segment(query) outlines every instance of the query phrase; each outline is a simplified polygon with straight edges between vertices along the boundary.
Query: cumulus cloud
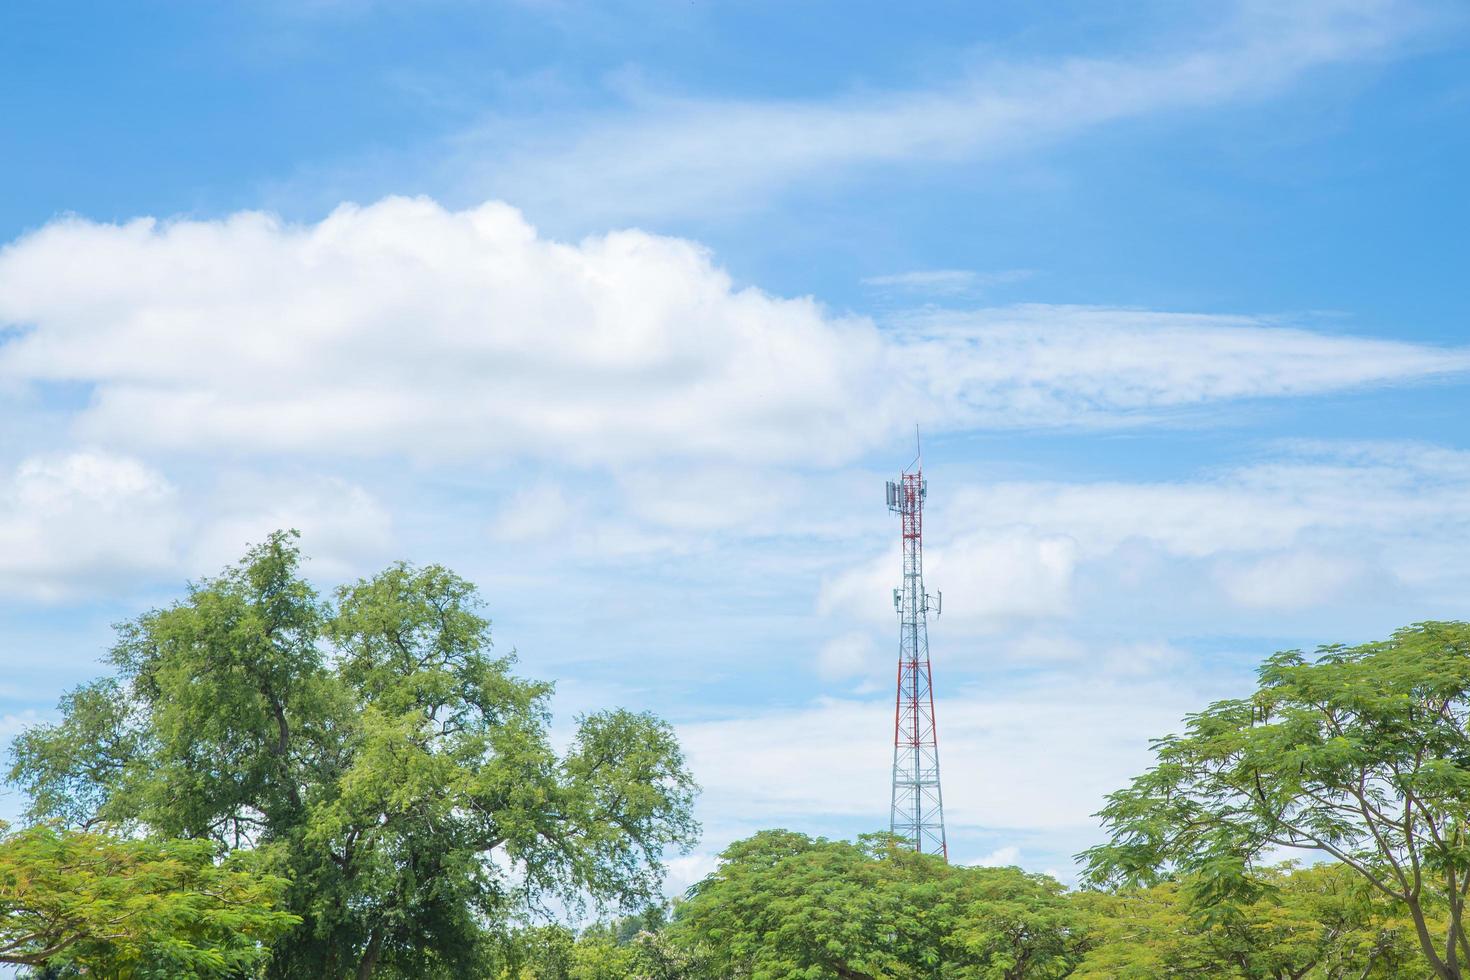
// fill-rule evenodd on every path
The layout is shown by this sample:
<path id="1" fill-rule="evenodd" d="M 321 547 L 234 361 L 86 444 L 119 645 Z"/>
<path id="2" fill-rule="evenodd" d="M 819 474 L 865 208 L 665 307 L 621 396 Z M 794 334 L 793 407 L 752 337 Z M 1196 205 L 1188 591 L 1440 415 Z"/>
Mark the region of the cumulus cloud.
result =
<path id="1" fill-rule="evenodd" d="M 974 862 L 976 866 L 993 868 L 998 867 L 1019 866 L 1022 859 L 1021 849 L 1014 845 L 1008 845 L 996 849 L 980 858 Z"/>
<path id="2" fill-rule="evenodd" d="M 138 460 L 113 454 L 91 451 L 30 457 L 0 477 L 0 593 L 47 600 L 61 598 L 77 590 L 103 586 L 138 574 L 149 575 L 174 566 L 182 525 L 176 513 L 176 488 L 161 474 Z"/>
<path id="3" fill-rule="evenodd" d="M 1467 351 L 1319 334 L 1252 319 L 1058 307 L 1031 307 L 909 320 L 891 329 L 829 312 L 810 299 L 785 299 L 738 287 L 695 242 L 625 230 L 569 244 L 543 239 L 509 206 L 494 203 L 453 213 L 426 199 L 392 199 L 364 207 L 344 206 L 317 224 L 293 225 L 256 212 L 214 221 L 135 221 L 119 226 L 66 218 L 0 250 L 0 321 L 12 334 L 0 343 L 0 382 L 19 385 L 65 382 L 86 386 L 92 395 L 73 420 L 78 435 L 98 443 L 146 449 L 466 458 L 519 453 L 593 464 L 653 459 L 830 464 L 851 460 L 918 419 L 935 428 L 1096 423 L 1228 399 L 1309 394 L 1375 383 L 1408 382 L 1470 367 Z"/>
<path id="4" fill-rule="evenodd" d="M 247 546 L 260 541 L 274 529 L 295 528 L 302 532 L 304 550 L 311 558 L 311 575 L 319 580 L 338 580 L 364 574 L 391 557 L 392 520 L 386 507 L 364 488 L 340 478 L 314 475 L 297 478 L 231 473 L 227 482 L 212 493 L 196 498 L 195 528 L 185 559 L 189 569 L 208 574 L 239 558 Z"/>
<path id="5" fill-rule="evenodd" d="M 343 207 L 317 225 L 289 226 L 263 214 L 243 213 L 221 221 L 135 222 L 120 226 L 63 220 L 17 242 L 0 254 L 0 321 L 20 327 L 22 334 L 0 347 L 0 377 L 76 381 L 96 386 L 79 428 L 91 437 L 173 448 L 231 447 L 250 450 L 471 456 L 496 451 L 534 451 L 585 460 L 682 451 L 740 458 L 809 455 L 852 453 L 864 422 L 884 430 L 882 402 L 850 420 L 854 391 L 873 390 L 883 346 L 872 324 L 827 316 L 810 300 L 778 300 L 751 289 L 737 290 L 700 247 L 686 241 L 623 231 L 570 245 L 540 239 L 513 209 L 497 203 L 453 214 L 426 200 L 389 199 L 365 208 Z"/>
<path id="6" fill-rule="evenodd" d="M 385 548 L 389 522 L 383 508 L 360 487 L 331 479 L 266 480 L 235 474 L 208 492 L 189 494 L 153 467 L 131 456 L 91 450 L 31 456 L 0 476 L 0 596 L 57 601 L 163 579 L 213 573 L 276 528 L 297 527 L 305 532 L 321 573 L 338 577 L 359 571 L 366 550 Z"/>

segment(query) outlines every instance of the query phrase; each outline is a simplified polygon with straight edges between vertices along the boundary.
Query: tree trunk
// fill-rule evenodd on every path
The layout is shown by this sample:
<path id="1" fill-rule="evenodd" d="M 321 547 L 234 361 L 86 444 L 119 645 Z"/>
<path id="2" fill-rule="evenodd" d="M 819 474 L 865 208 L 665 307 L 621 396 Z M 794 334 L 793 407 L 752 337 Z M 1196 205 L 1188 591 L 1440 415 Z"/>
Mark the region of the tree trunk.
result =
<path id="1" fill-rule="evenodd" d="M 284 706 L 276 699 L 271 691 L 267 688 L 266 697 L 277 725 L 277 741 L 270 751 L 281 760 L 281 772 L 288 798 L 295 809 L 301 809 L 302 801 L 290 764 L 290 752 L 291 732 Z"/>
<path id="2" fill-rule="evenodd" d="M 1430 935 L 1422 907 L 1416 898 L 1406 898 L 1406 902 L 1423 952 L 1438 980 L 1464 980 L 1459 968 L 1445 963 L 1438 955 L 1433 937 Z"/>
<path id="3" fill-rule="evenodd" d="M 382 950 L 383 937 L 381 928 L 373 928 L 368 943 L 358 967 L 357 980 L 370 980 Z"/>
<path id="4" fill-rule="evenodd" d="M 1449 934 L 1445 961 L 1448 972 L 1455 978 L 1460 978 L 1462 974 L 1459 958 L 1459 935 L 1462 928 L 1461 919 L 1463 907 L 1454 902 L 1452 897 L 1451 901 Z M 1451 895 L 1453 896 L 1454 879 L 1452 875 L 1450 879 L 1452 887 Z"/>

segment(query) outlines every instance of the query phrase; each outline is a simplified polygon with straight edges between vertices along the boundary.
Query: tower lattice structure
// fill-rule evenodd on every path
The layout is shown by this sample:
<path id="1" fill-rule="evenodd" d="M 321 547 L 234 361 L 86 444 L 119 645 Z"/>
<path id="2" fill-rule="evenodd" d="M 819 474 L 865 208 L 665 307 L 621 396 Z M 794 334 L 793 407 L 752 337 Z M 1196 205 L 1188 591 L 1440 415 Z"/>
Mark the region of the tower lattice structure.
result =
<path id="1" fill-rule="evenodd" d="M 888 508 L 900 515 L 902 527 L 903 585 L 893 593 L 900 626 L 900 639 L 895 716 L 890 830 L 920 852 L 947 856 L 931 668 L 928 645 L 927 616 L 932 604 L 937 616 L 942 605 L 942 594 L 931 596 L 925 592 L 923 576 L 923 510 L 927 489 L 920 460 L 916 460 L 913 472 L 904 471 L 897 482 L 887 483 Z"/>

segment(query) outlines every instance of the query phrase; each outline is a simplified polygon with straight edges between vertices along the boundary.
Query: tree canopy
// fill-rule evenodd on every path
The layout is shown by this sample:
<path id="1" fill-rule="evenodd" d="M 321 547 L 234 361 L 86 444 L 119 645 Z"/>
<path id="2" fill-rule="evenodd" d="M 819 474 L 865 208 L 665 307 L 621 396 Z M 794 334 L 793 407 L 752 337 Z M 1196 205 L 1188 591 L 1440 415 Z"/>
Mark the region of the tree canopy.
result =
<path id="1" fill-rule="evenodd" d="M 1388 900 L 1344 866 L 1321 864 L 1299 869 L 1286 864 L 1258 870 L 1259 887 L 1252 898 L 1202 905 L 1197 880 L 1166 880 L 1147 888 L 1131 887 L 1115 892 L 1081 892 L 1074 895 L 1091 946 L 1072 976 L 1078 980 L 1150 980 L 1154 978 L 1236 978 L 1240 980 L 1287 980 L 1423 976 L 1409 920 Z"/>
<path id="2" fill-rule="evenodd" d="M 1444 980 L 1461 980 L 1470 957 L 1463 918 L 1470 877 L 1470 732 L 1470 624 L 1430 621 L 1400 630 L 1385 641 L 1320 647 L 1313 658 L 1293 650 L 1274 655 L 1260 668 L 1258 689 L 1249 697 L 1218 702 L 1188 718 L 1184 732 L 1156 742 L 1157 765 L 1108 798 L 1101 816 L 1112 840 L 1085 853 L 1090 880 L 1098 885 L 1151 882 L 1172 871 L 1190 874 L 1205 904 L 1252 897 L 1261 886 L 1260 864 L 1283 849 L 1310 850 L 1335 859 L 1404 911 L 1427 967 Z"/>
<path id="3" fill-rule="evenodd" d="M 1206 900 L 1201 880 L 1187 876 L 1110 891 L 1065 889 L 1047 876 L 1026 874 L 1018 869 L 948 866 L 931 857 L 895 849 L 886 834 L 849 842 L 815 839 L 787 831 L 767 831 L 731 845 L 718 869 L 675 905 L 668 925 L 657 915 L 593 926 L 578 934 L 561 925 L 515 932 L 486 975 L 497 980 L 770 980 L 785 978 L 985 980 L 1061 977 L 1095 980 L 1421 980 L 1427 974 L 1411 924 L 1401 906 L 1372 888 L 1350 869 L 1334 864 L 1262 866 L 1253 895 Z"/>
<path id="4" fill-rule="evenodd" d="M 242 976 L 265 959 L 270 943 L 300 920 L 279 908 L 286 881 L 261 869 L 255 855 L 243 854 L 220 865 L 215 862 L 217 845 L 205 840 L 162 842 L 120 839 L 99 833 L 66 831 L 42 825 L 10 833 L 0 827 L 0 963 L 27 966 L 66 964 L 90 974 L 121 978 Z"/>
<path id="5" fill-rule="evenodd" d="M 30 795 L 30 818 L 210 841 L 231 852 L 274 845 L 283 854 L 287 907 L 301 923 L 274 947 L 268 969 L 274 977 L 463 976 L 486 935 L 520 911 L 554 901 L 573 908 L 588 900 L 618 908 L 639 908 L 659 891 L 666 849 L 687 847 L 698 834 L 691 813 L 695 787 L 671 728 L 653 716 L 615 709 L 580 717 L 567 750 L 558 754 L 548 738 L 550 685 L 514 677 L 512 656 L 492 656 L 489 627 L 474 587 L 443 567 L 394 564 L 377 575 L 340 588 L 329 603 L 302 577 L 295 532 L 279 532 L 219 576 L 192 585 L 185 599 L 120 625 L 110 659 L 117 673 L 67 694 L 60 723 L 33 728 L 15 740 L 11 778 Z"/>
<path id="6" fill-rule="evenodd" d="M 720 868 L 697 886 L 679 907 L 672 935 L 696 950 L 711 976 L 838 978 L 1044 978 L 1065 976 L 1081 951 L 1075 914 L 1064 900 L 1062 887 L 1052 879 L 1011 868 L 967 868 L 904 849 L 889 835 L 869 836 L 856 843 L 815 839 L 787 831 L 770 831 L 736 843 L 723 853 Z"/>

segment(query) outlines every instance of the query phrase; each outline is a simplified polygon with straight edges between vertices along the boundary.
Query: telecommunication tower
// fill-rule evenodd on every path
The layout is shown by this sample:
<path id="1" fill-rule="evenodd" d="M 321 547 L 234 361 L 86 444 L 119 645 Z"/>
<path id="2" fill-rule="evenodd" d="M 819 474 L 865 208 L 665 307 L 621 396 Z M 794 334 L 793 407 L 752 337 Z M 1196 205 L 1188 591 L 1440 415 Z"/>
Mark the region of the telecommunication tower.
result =
<path id="1" fill-rule="evenodd" d="M 924 591 L 922 556 L 923 508 L 927 490 L 922 473 L 921 451 L 910 470 L 902 471 L 899 481 L 886 483 L 888 508 L 902 517 L 903 585 L 892 594 L 900 625 L 900 639 L 895 716 L 890 830 L 919 852 L 938 854 L 947 859 L 940 774 L 926 618 L 932 604 L 937 616 L 942 608 L 942 593 L 932 596 Z"/>

